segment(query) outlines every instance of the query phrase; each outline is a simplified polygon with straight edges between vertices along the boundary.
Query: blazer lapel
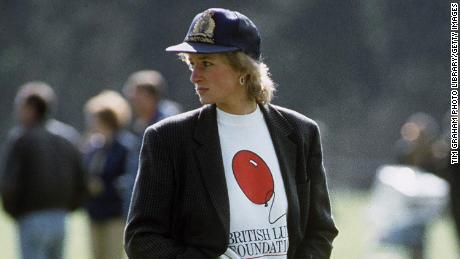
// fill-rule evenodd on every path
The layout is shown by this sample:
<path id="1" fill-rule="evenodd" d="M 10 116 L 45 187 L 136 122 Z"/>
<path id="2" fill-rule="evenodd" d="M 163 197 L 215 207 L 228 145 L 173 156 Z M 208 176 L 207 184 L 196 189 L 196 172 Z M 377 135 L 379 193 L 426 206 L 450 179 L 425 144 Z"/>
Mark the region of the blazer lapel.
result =
<path id="1" fill-rule="evenodd" d="M 299 203 L 297 194 L 296 177 L 297 153 L 297 139 L 294 131 L 291 125 L 282 114 L 271 105 L 260 105 L 261 111 L 263 112 L 273 143 L 278 160 L 284 182 L 285 189 L 288 202 L 288 215 L 287 213 L 288 228 L 290 239 L 300 235 L 300 233 L 295 233 L 298 229 L 300 215 L 299 208 Z"/>
<path id="2" fill-rule="evenodd" d="M 229 208 L 229 200 L 221 152 L 217 123 L 215 105 L 207 105 L 202 108 L 198 117 L 195 128 L 194 137 L 199 146 L 195 149 L 195 154 L 199 163 L 201 176 L 211 200 L 224 227 L 225 233 L 229 232 L 230 215 Z M 296 174 L 297 154 L 297 149 L 296 138 L 293 128 L 280 112 L 270 105 L 263 106 L 259 105 L 266 121 L 274 146 L 279 163 L 284 182 L 288 203 L 288 230 L 290 234 L 290 239 L 300 235 L 300 233 L 296 233 L 300 215 L 299 210 L 299 202 L 297 196 L 297 188 L 295 178 Z"/>
<path id="3" fill-rule="evenodd" d="M 199 144 L 195 152 L 200 168 L 201 177 L 208 192 L 211 200 L 223 225 L 226 232 L 225 233 L 229 232 L 230 215 L 229 210 L 229 201 L 223 164 L 216 117 L 216 110 L 215 105 L 206 105 L 201 110 L 195 128 L 194 137 L 198 144 Z"/>

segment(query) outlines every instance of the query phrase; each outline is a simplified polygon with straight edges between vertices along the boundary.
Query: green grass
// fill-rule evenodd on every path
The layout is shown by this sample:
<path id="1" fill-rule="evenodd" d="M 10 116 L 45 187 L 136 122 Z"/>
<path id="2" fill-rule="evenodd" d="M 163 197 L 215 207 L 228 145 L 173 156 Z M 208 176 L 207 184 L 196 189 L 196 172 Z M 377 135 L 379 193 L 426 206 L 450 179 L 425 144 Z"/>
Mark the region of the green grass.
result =
<path id="1" fill-rule="evenodd" d="M 86 215 L 82 210 L 77 212 L 73 213 L 67 221 L 67 236 L 65 242 L 65 249 L 64 247 L 65 258 L 72 259 L 85 259 L 90 258 L 89 243 L 89 232 Z M 0 259 L 19 259 L 16 229 L 14 221 L 0 210 Z"/>
<path id="2" fill-rule="evenodd" d="M 340 192 L 332 196 L 332 203 L 335 220 L 340 232 L 334 243 L 334 248 L 331 259 L 397 259 L 408 258 L 405 249 L 394 247 L 382 247 L 372 241 L 372 226 L 368 219 L 369 199 L 369 194 L 366 192 Z M 456 246 L 456 239 L 451 218 L 447 215 L 443 215 L 430 225 L 428 229 L 426 259 L 458 259 L 459 252 Z"/>
<path id="3" fill-rule="evenodd" d="M 365 192 L 339 192 L 332 195 L 333 211 L 340 233 L 334 243 L 334 249 L 331 259 L 394 259 L 405 258 L 403 250 L 389 247 L 385 248 L 379 247 L 372 243 L 369 223 L 366 218 L 366 213 L 368 206 L 369 195 Z M 451 219 L 447 216 L 443 216 L 430 226 L 428 236 L 427 259 L 458 259 L 459 251 L 456 251 L 456 243 Z M 88 229 L 87 218 L 84 212 L 80 211 L 72 214 L 68 221 L 68 232 L 65 250 L 65 259 L 90 259 L 89 246 L 89 233 Z M 14 222 L 0 210 L 0 258 L 5 259 L 18 259 L 17 254 L 16 236 Z"/>

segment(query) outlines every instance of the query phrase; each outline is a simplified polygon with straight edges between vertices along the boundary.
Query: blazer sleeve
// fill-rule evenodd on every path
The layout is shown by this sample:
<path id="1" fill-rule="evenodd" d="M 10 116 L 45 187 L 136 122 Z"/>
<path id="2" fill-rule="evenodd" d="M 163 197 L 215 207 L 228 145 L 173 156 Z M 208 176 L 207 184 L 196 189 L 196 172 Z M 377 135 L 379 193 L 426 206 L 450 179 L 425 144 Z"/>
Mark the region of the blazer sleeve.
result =
<path id="1" fill-rule="evenodd" d="M 171 158 L 171 148 L 168 144 L 168 139 L 157 132 L 155 128 L 148 128 L 144 136 L 140 157 L 138 174 L 136 178 L 125 231 L 125 249 L 127 254 L 130 259 L 137 259 L 160 258 L 166 259 L 171 258 L 206 258 L 199 249 L 180 243 L 174 238 L 172 233 L 174 197 L 176 188 L 174 167 Z"/>
<path id="2" fill-rule="evenodd" d="M 307 161 L 306 172 L 310 176 L 310 181 L 303 187 L 310 189 L 309 195 L 310 197 L 308 221 L 304 237 L 296 252 L 295 258 L 305 258 L 318 259 L 329 258 L 332 250 L 332 241 L 337 236 L 338 232 L 333 221 L 328 191 L 327 188 L 325 172 L 323 165 L 322 152 L 320 137 L 318 126 L 315 123 L 310 139 L 310 143 L 306 143 L 310 148 L 306 153 L 305 161 Z"/>

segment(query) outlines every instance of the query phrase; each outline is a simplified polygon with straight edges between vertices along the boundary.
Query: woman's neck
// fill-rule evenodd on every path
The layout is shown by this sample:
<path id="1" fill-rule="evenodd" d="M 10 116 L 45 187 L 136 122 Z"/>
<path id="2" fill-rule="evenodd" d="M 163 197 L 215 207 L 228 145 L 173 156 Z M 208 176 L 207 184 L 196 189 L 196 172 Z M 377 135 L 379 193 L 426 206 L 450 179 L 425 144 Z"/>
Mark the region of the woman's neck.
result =
<path id="1" fill-rule="evenodd" d="M 217 103 L 216 106 L 221 110 L 228 113 L 238 115 L 242 115 L 249 114 L 255 111 L 257 106 L 257 103 L 253 100 L 243 100 L 240 102 L 230 104 L 226 103 Z"/>

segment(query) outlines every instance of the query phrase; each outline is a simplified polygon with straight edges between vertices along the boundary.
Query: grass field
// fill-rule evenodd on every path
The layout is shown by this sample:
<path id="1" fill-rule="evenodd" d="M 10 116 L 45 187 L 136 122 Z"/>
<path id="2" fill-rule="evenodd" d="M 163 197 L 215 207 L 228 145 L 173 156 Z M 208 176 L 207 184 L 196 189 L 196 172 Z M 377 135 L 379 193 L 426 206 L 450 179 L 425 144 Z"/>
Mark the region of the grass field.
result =
<path id="1" fill-rule="evenodd" d="M 360 192 L 340 192 L 332 196 L 332 205 L 336 223 L 341 233 L 334 242 L 334 249 L 331 259 L 401 259 L 409 258 L 403 249 L 394 247 L 382 247 L 378 246 L 372 242 L 370 230 L 373 227 L 369 225 L 366 212 L 369 206 L 369 197 L 368 193 Z M 443 215 L 429 226 L 427 241 L 426 259 L 459 259 L 460 252 L 456 246 L 456 239 L 451 219 L 448 215 Z"/>
<path id="2" fill-rule="evenodd" d="M 340 234 L 334 243 L 335 247 L 331 259 L 405 259 L 403 250 L 395 248 L 390 248 L 376 247 L 370 240 L 369 226 L 366 222 L 366 210 L 368 207 L 368 193 L 362 192 L 339 192 L 332 195 L 333 208 L 336 222 L 340 230 Z M 428 236 L 428 245 L 426 259 L 458 259 L 459 251 L 457 250 L 455 238 L 451 220 L 448 216 L 443 216 L 430 226 Z M 65 249 L 66 259 L 90 259 L 89 247 L 87 218 L 83 212 L 77 212 L 72 215 L 68 221 L 68 236 Z M 14 223 L 0 210 L 0 259 L 17 259 L 17 252 L 16 237 Z"/>

